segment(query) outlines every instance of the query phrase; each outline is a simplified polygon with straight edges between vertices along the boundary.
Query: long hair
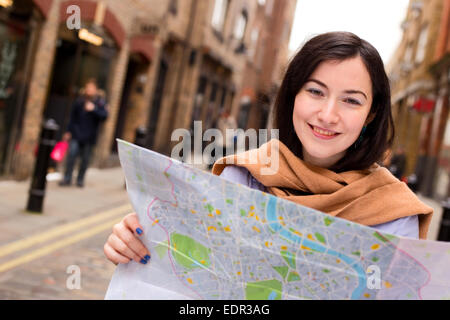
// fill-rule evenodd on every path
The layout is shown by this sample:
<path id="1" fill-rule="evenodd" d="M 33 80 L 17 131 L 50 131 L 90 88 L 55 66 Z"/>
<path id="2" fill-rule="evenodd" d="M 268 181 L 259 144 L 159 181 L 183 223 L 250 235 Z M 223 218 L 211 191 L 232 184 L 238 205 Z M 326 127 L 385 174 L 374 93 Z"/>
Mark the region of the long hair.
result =
<path id="1" fill-rule="evenodd" d="M 302 145 L 294 129 L 293 122 L 293 112 L 295 97 L 313 72 L 323 61 L 342 61 L 359 55 L 363 61 L 371 78 L 373 95 L 373 99 L 369 114 L 375 114 L 374 118 L 367 126 L 362 142 L 358 144 L 352 144 L 341 159 L 329 169 L 336 172 L 366 169 L 376 162 L 382 161 L 385 153 L 392 145 L 394 138 L 395 132 L 391 109 L 390 84 L 384 68 L 383 62 L 377 50 L 368 42 L 349 32 L 332 32 L 319 35 L 307 41 L 301 49 L 290 62 L 277 95 L 274 107 L 274 128 L 279 129 L 279 138 L 297 157 L 302 158 Z"/>

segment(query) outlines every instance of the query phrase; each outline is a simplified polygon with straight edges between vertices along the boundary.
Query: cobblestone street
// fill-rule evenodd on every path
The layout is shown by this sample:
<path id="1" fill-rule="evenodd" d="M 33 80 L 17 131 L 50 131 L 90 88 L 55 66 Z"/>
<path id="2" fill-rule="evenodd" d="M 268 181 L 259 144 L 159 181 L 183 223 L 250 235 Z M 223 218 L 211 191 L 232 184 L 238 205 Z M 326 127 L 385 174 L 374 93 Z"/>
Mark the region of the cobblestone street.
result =
<path id="1" fill-rule="evenodd" d="M 17 267 L 7 272 L 0 275 L 0 299 L 41 299 L 45 300 L 64 299 L 72 300 L 83 299 L 103 299 L 110 280 L 115 268 L 114 264 L 106 260 L 103 253 L 103 245 L 110 232 L 106 231 L 95 236 L 51 253 L 43 257 Z M 79 267 L 81 271 L 81 289 L 68 289 L 66 283 L 70 274 L 66 272 L 68 267 L 74 265 Z"/>
<path id="2" fill-rule="evenodd" d="M 132 211 L 124 185 L 124 181 L 121 168 L 99 170 L 91 169 L 88 174 L 88 180 L 85 188 L 70 187 L 60 188 L 57 180 L 48 182 L 46 197 L 42 214 L 28 214 L 24 209 L 28 195 L 29 181 L 23 182 L 0 181 L 0 196 L 2 200 L 0 211 L 0 299 L 40 299 L 45 300 L 66 299 L 71 300 L 86 299 L 91 300 L 104 298 L 111 277 L 116 266 L 105 258 L 103 251 L 103 246 L 113 226 L 126 214 Z M 78 266 L 80 271 L 80 289 L 68 289 L 67 284 L 68 278 L 75 274 L 68 270 L 68 266 Z"/>

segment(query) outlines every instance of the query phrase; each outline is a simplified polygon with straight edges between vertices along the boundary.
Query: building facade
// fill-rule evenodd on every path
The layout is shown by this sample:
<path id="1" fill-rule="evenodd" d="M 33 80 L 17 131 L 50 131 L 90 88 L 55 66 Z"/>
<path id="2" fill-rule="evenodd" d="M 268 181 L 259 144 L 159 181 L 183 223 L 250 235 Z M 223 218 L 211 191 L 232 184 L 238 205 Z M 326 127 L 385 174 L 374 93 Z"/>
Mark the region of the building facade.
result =
<path id="1" fill-rule="evenodd" d="M 431 185 L 430 192 L 435 194 L 439 199 L 447 199 L 450 195 L 450 116 L 449 112 L 450 104 L 450 28 L 450 0 L 445 0 L 442 8 L 442 12 L 439 30 L 433 62 L 430 71 L 433 76 L 435 82 L 436 104 L 436 109 L 433 118 L 433 125 L 431 133 L 431 160 L 430 173 L 434 179 L 428 184 Z"/>
<path id="2" fill-rule="evenodd" d="M 109 117 L 101 126 L 92 164 L 99 167 L 116 166 L 118 162 L 115 138 L 134 141 L 137 128 L 146 127 L 145 146 L 166 154 L 170 154 L 172 131 L 177 128 L 192 129 L 193 120 L 202 120 L 203 131 L 215 125 L 218 116 L 224 109 L 238 117 L 241 106 L 240 102 L 253 25 L 258 23 L 257 12 L 279 2 L 274 0 L 132 0 L 128 1 L 106 0 L 5 0 L 0 2 L 0 108 L 0 178 L 28 179 L 32 172 L 42 124 L 45 119 L 54 118 L 60 127 L 57 138 L 61 137 L 67 127 L 72 103 L 87 79 L 95 77 L 108 103 Z M 279 46 L 287 47 L 288 37 L 284 37 Z M 292 4 L 284 6 L 291 10 L 294 2 L 285 0 Z M 286 28 L 290 28 L 292 21 L 284 22 Z M 271 11 L 267 10 L 266 20 L 272 16 Z M 281 14 L 288 20 L 293 18 Z"/>
<path id="3" fill-rule="evenodd" d="M 260 5 L 256 11 L 256 20 L 252 30 L 250 32 L 250 47 L 248 52 L 244 76 L 245 74 L 244 84 L 241 91 L 239 103 L 240 104 L 239 113 L 237 116 L 239 126 L 243 128 L 252 128 L 256 129 L 270 127 L 269 118 L 276 95 L 281 83 L 288 62 L 289 54 L 289 50 L 288 45 L 294 17 L 296 1 L 288 0 L 270 0 L 266 1 L 259 1 Z"/>
<path id="4" fill-rule="evenodd" d="M 26 50 L 17 53 L 27 56 L 25 64 L 13 64 L 17 77 L 8 79 L 20 82 L 16 90 L 14 81 L 8 81 L 12 89 L 17 91 L 20 95 L 11 94 L 11 100 L 18 100 L 11 103 L 14 107 L 13 122 L 9 135 L 3 142 L 2 175 L 23 179 L 29 177 L 34 166 L 35 155 L 43 120 L 50 118 L 55 119 L 60 128 L 57 138 L 61 137 L 67 127 L 70 113 L 71 104 L 87 79 L 95 77 L 107 100 L 110 116 L 101 129 L 95 154 L 95 163 L 107 165 L 109 156 L 114 150 L 113 141 L 115 137 L 131 136 L 130 129 L 126 125 L 126 113 L 122 110 L 130 107 L 132 100 L 149 100 L 152 88 L 153 62 L 157 44 L 153 28 L 136 27 L 134 22 L 138 11 L 139 2 L 111 1 L 90 1 L 86 0 L 74 1 L 52 0 L 13 0 L 0 9 L 1 15 L 6 19 L 15 20 L 27 7 L 30 26 Z M 81 39 L 81 29 L 102 42 L 97 44 Z M 2 51 L 9 56 L 15 45 L 2 40 Z M 141 109 L 141 113 L 147 111 L 137 101 L 132 109 Z M 1 61 L 7 61 L 5 56 Z"/>
<path id="5" fill-rule="evenodd" d="M 257 106 L 254 95 L 248 98 L 248 93 L 261 91 L 261 83 L 272 84 L 276 67 L 286 62 L 288 53 L 287 49 L 296 0 L 216 0 L 214 1 L 194 1 L 190 3 L 189 18 L 188 28 L 177 29 L 176 23 L 168 29 L 179 36 L 172 39 L 173 47 L 178 48 L 178 55 L 171 58 L 171 63 L 161 63 L 163 68 L 159 79 L 165 79 L 164 92 L 168 91 L 160 103 L 155 99 L 149 125 L 147 146 L 161 152 L 166 153 L 174 143 L 168 144 L 172 131 L 177 128 L 185 128 L 194 131 L 194 121 L 201 121 L 203 131 L 215 126 L 219 117 L 222 112 L 230 113 L 237 120 L 240 128 L 256 127 L 263 128 L 267 125 L 264 121 L 257 121 L 255 126 L 250 121 L 257 119 L 260 114 L 257 109 L 249 109 Z M 257 71 L 248 65 L 254 65 L 255 58 L 260 61 Z M 183 44 L 176 39 L 183 39 L 182 29 L 185 33 L 184 38 L 188 40 Z M 276 54 L 268 55 L 271 50 Z M 275 40 L 269 39 L 270 34 Z M 267 110 L 270 103 L 266 102 Z M 171 75 L 166 79 L 166 73 Z"/>
<path id="6" fill-rule="evenodd" d="M 394 151 L 399 146 L 404 147 L 407 157 L 406 177 L 414 173 L 417 177 L 417 183 L 418 191 L 427 196 L 439 199 L 448 198 L 448 169 L 440 168 L 439 161 L 444 146 L 443 142 L 448 115 L 448 95 L 445 99 L 445 87 L 441 69 L 437 70 L 437 66 L 445 66 L 445 49 L 448 44 L 448 22 L 445 26 L 445 17 L 449 15 L 448 0 L 433 0 L 425 1 L 411 0 L 408 9 L 405 20 L 402 25 L 403 35 L 401 42 L 386 68 L 391 82 L 393 111 L 396 133 Z"/>

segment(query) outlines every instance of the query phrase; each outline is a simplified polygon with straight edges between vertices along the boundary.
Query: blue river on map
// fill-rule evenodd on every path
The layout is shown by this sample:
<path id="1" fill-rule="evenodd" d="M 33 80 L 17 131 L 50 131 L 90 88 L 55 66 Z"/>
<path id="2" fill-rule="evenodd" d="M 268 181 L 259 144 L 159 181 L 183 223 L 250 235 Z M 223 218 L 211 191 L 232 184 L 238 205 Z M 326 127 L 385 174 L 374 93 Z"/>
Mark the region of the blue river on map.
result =
<path id="1" fill-rule="evenodd" d="M 333 250 L 325 247 L 318 243 L 301 237 L 284 228 L 278 221 L 278 217 L 276 213 L 276 204 L 277 198 L 269 194 L 269 199 L 267 207 L 267 217 L 269 222 L 270 228 L 279 233 L 283 237 L 298 245 L 301 244 L 321 253 L 325 253 L 337 257 L 349 265 L 357 272 L 359 281 L 358 287 L 354 290 L 351 296 L 351 299 L 358 299 L 361 297 L 362 293 L 366 286 L 366 275 L 364 270 L 358 263 L 358 262 L 347 256 L 342 253 Z"/>

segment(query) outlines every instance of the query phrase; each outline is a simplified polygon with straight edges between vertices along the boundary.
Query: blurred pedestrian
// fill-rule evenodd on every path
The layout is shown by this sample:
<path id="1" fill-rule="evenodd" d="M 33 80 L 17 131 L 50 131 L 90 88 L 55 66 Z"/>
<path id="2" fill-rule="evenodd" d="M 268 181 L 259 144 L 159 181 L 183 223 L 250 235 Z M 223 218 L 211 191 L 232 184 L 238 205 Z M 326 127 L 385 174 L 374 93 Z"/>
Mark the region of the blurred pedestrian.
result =
<path id="1" fill-rule="evenodd" d="M 389 166 L 389 170 L 394 176 L 400 180 L 401 180 L 404 175 L 404 174 L 406 167 L 406 161 L 407 161 L 404 148 L 403 146 L 399 146 L 396 150 L 391 160 L 391 162 Z"/>
<path id="2" fill-rule="evenodd" d="M 72 179 L 72 175 L 76 160 L 79 157 L 81 161 L 79 166 L 77 180 L 77 187 L 84 187 L 84 180 L 85 176 L 91 156 L 93 148 L 96 143 L 97 136 L 100 123 L 107 118 L 108 113 L 105 99 L 99 94 L 99 90 L 95 79 L 89 79 L 86 83 L 83 89 L 83 93 L 76 99 L 72 106 L 68 130 L 63 136 L 63 141 L 69 141 L 69 149 L 64 177 L 60 183 L 61 187 L 71 185 Z"/>

